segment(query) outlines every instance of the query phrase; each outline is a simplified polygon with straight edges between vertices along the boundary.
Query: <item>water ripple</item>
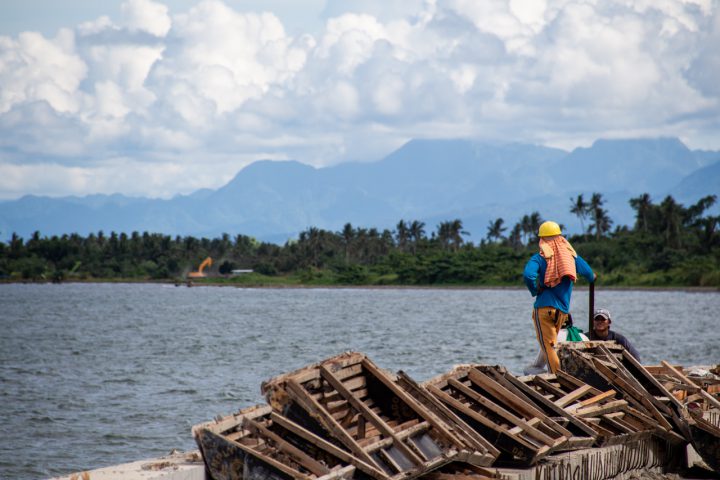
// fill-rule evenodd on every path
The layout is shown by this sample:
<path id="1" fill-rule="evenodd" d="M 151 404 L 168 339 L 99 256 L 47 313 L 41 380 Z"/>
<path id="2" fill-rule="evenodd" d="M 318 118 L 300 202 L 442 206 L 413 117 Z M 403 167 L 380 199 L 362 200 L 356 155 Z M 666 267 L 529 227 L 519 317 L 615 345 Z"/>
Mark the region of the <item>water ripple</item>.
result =
<path id="1" fill-rule="evenodd" d="M 37 479 L 165 454 L 174 448 L 183 450 L 195 448 L 190 426 L 262 402 L 261 381 L 347 350 L 366 352 L 381 368 L 405 371 L 419 382 L 447 371 L 455 364 L 474 362 L 504 365 L 516 374 L 536 356 L 537 348 L 529 317 L 532 301 L 525 290 L 301 289 L 168 288 L 164 285 L 0 285 L 0 328 L 0 420 L 7 435 L 0 436 L 0 478 Z M 646 364 L 665 360 L 681 365 L 717 364 L 720 336 L 715 313 L 720 311 L 720 293 L 612 291 L 596 291 L 596 304 L 610 308 L 615 315 L 613 326 L 634 340 Z M 576 291 L 572 310 L 576 319 L 587 318 L 587 292 Z"/>

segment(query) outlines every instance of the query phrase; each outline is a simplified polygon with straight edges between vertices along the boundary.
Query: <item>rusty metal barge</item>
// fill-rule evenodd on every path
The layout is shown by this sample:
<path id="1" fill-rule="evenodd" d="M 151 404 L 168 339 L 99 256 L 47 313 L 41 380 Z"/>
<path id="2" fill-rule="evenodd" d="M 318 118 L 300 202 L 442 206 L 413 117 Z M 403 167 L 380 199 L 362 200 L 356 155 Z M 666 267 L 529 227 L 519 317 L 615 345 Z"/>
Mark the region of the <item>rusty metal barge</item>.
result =
<path id="1" fill-rule="evenodd" d="M 643 366 L 617 344 L 605 342 L 576 342 L 560 346 L 561 369 L 558 373 L 516 377 L 501 366 L 466 364 L 419 384 L 403 371 L 393 373 L 381 368 L 361 352 L 348 352 L 262 382 L 261 389 L 268 403 L 243 409 L 237 413 L 192 427 L 205 464 L 207 477 L 217 480 L 266 479 L 328 480 L 332 479 L 389 480 L 421 478 L 431 480 L 622 478 L 632 471 L 681 472 L 688 467 L 687 451 L 699 453 L 697 464 L 709 478 L 720 478 L 720 367 L 710 368 L 701 376 L 664 362 L 657 366 Z"/>

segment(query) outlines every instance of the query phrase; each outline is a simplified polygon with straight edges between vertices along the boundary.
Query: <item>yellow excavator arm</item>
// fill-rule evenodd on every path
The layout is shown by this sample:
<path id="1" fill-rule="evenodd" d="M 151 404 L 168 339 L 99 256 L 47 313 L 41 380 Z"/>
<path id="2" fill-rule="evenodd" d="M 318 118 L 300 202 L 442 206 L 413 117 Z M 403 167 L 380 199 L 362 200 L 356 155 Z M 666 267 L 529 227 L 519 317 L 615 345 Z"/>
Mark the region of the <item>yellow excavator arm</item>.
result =
<path id="1" fill-rule="evenodd" d="M 212 265 L 212 261 L 211 257 L 207 257 L 199 266 L 197 271 L 193 272 L 189 272 L 187 276 L 190 278 L 200 278 L 205 277 L 203 270 L 207 267 Z"/>
<path id="2" fill-rule="evenodd" d="M 207 257 L 200 265 L 197 272 L 202 273 L 205 268 L 212 265 L 212 261 L 211 257 Z"/>

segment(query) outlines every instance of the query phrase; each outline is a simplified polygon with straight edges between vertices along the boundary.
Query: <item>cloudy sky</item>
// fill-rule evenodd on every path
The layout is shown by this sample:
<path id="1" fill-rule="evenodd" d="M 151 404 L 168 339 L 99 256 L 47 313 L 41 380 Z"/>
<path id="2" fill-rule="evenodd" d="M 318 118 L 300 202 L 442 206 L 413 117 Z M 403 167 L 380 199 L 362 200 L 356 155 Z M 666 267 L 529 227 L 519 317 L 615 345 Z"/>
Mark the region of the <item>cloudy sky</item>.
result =
<path id="1" fill-rule="evenodd" d="M 245 165 L 259 159 L 295 159 L 318 167 L 351 160 L 368 161 L 379 159 L 411 138 L 468 138 L 536 143 L 570 149 L 591 144 L 597 138 L 677 136 L 693 149 L 720 149 L 720 0 L 165 0 L 94 1 L 90 0 L 3 0 L 0 6 L 0 200 L 31 194 L 56 196 L 108 193 L 165 198 L 205 187 L 216 188 L 227 182 Z"/>

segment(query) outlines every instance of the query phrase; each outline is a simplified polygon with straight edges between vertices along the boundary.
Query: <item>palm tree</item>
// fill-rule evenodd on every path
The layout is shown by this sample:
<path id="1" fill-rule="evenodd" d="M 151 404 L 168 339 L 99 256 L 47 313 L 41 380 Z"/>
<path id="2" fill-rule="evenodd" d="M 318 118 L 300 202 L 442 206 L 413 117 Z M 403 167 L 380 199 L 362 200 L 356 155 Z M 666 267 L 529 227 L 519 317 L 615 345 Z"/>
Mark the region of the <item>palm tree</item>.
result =
<path id="1" fill-rule="evenodd" d="M 543 220 L 539 212 L 535 211 L 529 216 L 528 223 L 528 230 L 534 243 L 538 241 L 538 234 L 539 228 Z"/>
<path id="2" fill-rule="evenodd" d="M 653 206 L 649 193 L 645 193 L 629 200 L 630 205 L 636 212 L 636 221 L 635 228 L 644 232 L 647 233 L 648 229 L 648 220 L 649 214 Z"/>
<path id="3" fill-rule="evenodd" d="M 687 225 L 694 226 L 699 224 L 702 216 L 707 209 L 714 205 L 717 199 L 717 195 L 709 195 L 702 198 L 695 204 L 687 208 L 684 221 Z"/>
<path id="4" fill-rule="evenodd" d="M 701 219 L 701 225 L 702 229 L 700 237 L 702 247 L 705 252 L 709 252 L 713 245 L 718 230 L 718 226 L 720 223 L 720 216 L 708 216 Z"/>
<path id="5" fill-rule="evenodd" d="M 414 220 L 409 228 L 409 235 L 412 240 L 412 253 L 415 254 L 418 246 L 419 242 L 424 239 L 425 235 L 424 227 L 426 223 Z"/>
<path id="6" fill-rule="evenodd" d="M 460 248 L 460 247 L 464 241 L 461 235 L 468 235 L 468 232 L 462 230 L 462 221 L 458 219 L 451 221 L 442 222 L 438 225 L 437 232 L 437 239 L 444 250 L 449 248 L 455 251 Z"/>
<path id="7" fill-rule="evenodd" d="M 680 239 L 681 229 L 686 212 L 686 211 L 682 206 L 676 202 L 672 196 L 668 195 L 659 206 L 663 221 L 663 232 L 667 243 L 676 248 L 681 247 L 681 237 Z"/>
<path id="8" fill-rule="evenodd" d="M 462 245 L 464 241 L 461 235 L 469 235 L 469 233 L 463 230 L 462 220 L 458 219 L 449 222 L 449 232 L 450 240 L 453 246 L 453 250 L 457 251 Z"/>
<path id="9" fill-rule="evenodd" d="M 590 215 L 593 221 L 590 228 L 595 230 L 596 239 L 601 239 L 603 235 L 609 231 L 613 222 L 612 221 L 607 214 L 607 210 L 603 209 L 604 201 L 601 193 L 593 193 L 591 198 L 589 207 Z"/>
<path id="10" fill-rule="evenodd" d="M 494 221 L 490 221 L 487 228 L 487 232 L 486 239 L 491 242 L 495 239 L 500 240 L 504 238 L 503 233 L 508 228 L 504 226 L 504 221 L 502 218 L 498 218 Z"/>
<path id="11" fill-rule="evenodd" d="M 531 225 L 530 218 L 527 214 L 522 217 L 520 223 L 520 227 L 522 234 L 523 244 L 527 243 L 528 237 L 532 234 L 532 230 Z"/>
<path id="12" fill-rule="evenodd" d="M 517 248 L 522 247 L 523 243 L 522 238 L 522 228 L 520 223 L 516 223 L 510 233 L 508 240 L 510 244 L 513 248 Z"/>
<path id="13" fill-rule="evenodd" d="M 437 228 L 437 235 L 436 237 L 440 245 L 443 249 L 448 249 L 450 242 L 450 222 L 441 222 Z"/>
<path id="14" fill-rule="evenodd" d="M 408 238 L 408 226 L 406 222 L 401 219 L 396 227 L 396 239 L 398 247 L 401 251 L 405 251 L 406 246 Z"/>
<path id="15" fill-rule="evenodd" d="M 581 224 L 581 229 L 584 235 L 585 232 L 584 220 L 587 216 L 588 212 L 588 203 L 584 201 L 583 195 L 579 194 L 575 200 L 571 199 L 571 206 L 570 213 L 571 213 L 577 216 Z"/>
<path id="16" fill-rule="evenodd" d="M 350 255 L 350 250 L 351 244 L 354 238 L 355 233 L 351 223 L 347 222 L 344 226 L 341 235 L 343 239 L 345 263 L 349 263 Z"/>

